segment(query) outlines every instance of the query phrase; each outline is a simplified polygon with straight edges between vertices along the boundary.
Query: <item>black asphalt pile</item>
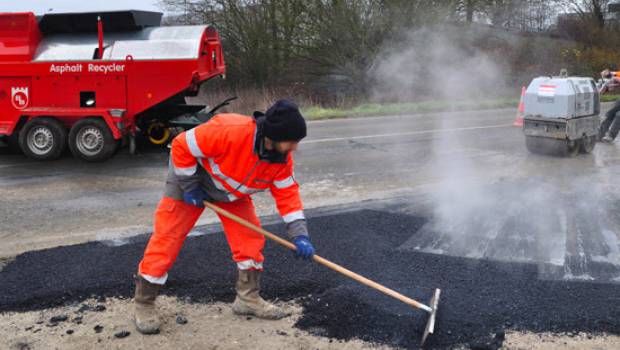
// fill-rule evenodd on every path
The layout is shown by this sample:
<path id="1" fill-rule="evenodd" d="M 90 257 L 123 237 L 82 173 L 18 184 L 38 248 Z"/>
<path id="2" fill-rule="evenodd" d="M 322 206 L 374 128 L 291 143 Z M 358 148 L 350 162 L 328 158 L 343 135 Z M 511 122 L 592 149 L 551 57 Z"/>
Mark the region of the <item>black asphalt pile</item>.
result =
<path id="1" fill-rule="evenodd" d="M 462 343 L 477 348 L 498 348 L 505 330 L 514 329 L 536 331 L 569 332 L 575 331 L 620 333 L 619 284 L 538 280 L 538 267 L 530 264 L 503 263 L 437 255 L 396 249 L 424 226 L 425 218 L 375 211 L 364 210 L 355 212 L 309 219 L 310 230 L 319 254 L 420 301 L 427 302 L 436 286 L 442 289 L 436 332 L 427 342 L 428 348 L 450 348 Z M 428 315 L 358 284 L 319 265 L 296 260 L 291 253 L 273 244 L 268 244 L 265 253 L 267 261 L 264 282 L 264 297 L 284 299 L 301 298 L 306 308 L 297 326 L 317 334 L 342 339 L 354 338 L 417 349 Z M 147 237 L 140 237 L 126 245 L 114 247 L 97 242 L 21 254 L 0 272 L 0 311 L 18 311 L 38 309 L 78 302 L 90 297 L 130 297 L 132 290 L 132 276 L 143 251 Z M 194 302 L 233 301 L 234 295 L 235 265 L 231 263 L 229 250 L 222 234 L 188 238 L 170 277 L 164 293 L 178 296 Z M 267 228 L 278 232 L 280 225 Z"/>

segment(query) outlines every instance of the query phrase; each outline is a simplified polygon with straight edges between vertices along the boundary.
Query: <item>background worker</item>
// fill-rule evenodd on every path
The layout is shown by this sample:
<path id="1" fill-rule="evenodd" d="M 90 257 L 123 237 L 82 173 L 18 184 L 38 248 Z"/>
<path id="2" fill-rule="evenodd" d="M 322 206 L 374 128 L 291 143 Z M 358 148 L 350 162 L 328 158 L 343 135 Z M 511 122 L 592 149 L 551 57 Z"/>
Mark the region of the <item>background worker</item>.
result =
<path id="1" fill-rule="evenodd" d="M 154 304 L 160 289 L 164 284 L 186 237 L 204 210 L 203 200 L 212 202 L 224 209 L 256 225 L 260 225 L 251 197 L 253 193 L 269 190 L 275 200 L 277 208 L 285 223 L 288 235 L 296 246 L 298 256 L 309 259 L 313 256 L 314 250 L 309 237 L 298 185 L 293 176 L 293 153 L 297 148 L 298 142 L 306 136 L 306 123 L 297 106 L 291 102 L 280 99 L 264 114 L 257 112 L 252 117 L 235 114 L 219 114 L 200 126 L 182 133 L 173 140 L 165 193 L 155 212 L 154 231 L 148 243 L 136 277 L 135 303 L 135 321 L 138 331 L 145 334 L 157 333 L 161 324 Z M 234 313 L 268 319 L 279 319 L 288 315 L 284 310 L 262 299 L 260 295 L 260 276 L 263 269 L 264 257 L 262 253 L 265 241 L 263 236 L 227 218 L 219 215 L 238 273 L 236 288 L 237 295 L 231 309 Z"/>
<path id="2" fill-rule="evenodd" d="M 599 140 L 608 143 L 610 143 L 614 141 L 620 131 L 620 118 L 617 118 L 620 113 L 620 99 L 615 102 L 613 107 L 605 114 L 605 118 L 601 123 L 599 130 Z M 598 91 L 601 95 L 603 94 L 620 90 L 620 72 L 613 72 L 606 68 L 601 74 L 602 80 L 605 82 Z"/>

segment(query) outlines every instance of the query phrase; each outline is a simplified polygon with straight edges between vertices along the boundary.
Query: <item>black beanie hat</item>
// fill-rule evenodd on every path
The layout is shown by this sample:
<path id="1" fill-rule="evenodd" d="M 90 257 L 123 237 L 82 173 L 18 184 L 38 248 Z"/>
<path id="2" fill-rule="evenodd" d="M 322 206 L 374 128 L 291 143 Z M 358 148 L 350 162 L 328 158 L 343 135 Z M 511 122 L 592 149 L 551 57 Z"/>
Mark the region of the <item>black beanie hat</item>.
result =
<path id="1" fill-rule="evenodd" d="M 306 137 L 306 124 L 304 119 L 299 110 L 298 106 L 293 102 L 286 100 L 279 100 L 266 111 L 264 125 L 264 135 L 270 139 L 277 142 L 284 141 L 298 141 Z"/>

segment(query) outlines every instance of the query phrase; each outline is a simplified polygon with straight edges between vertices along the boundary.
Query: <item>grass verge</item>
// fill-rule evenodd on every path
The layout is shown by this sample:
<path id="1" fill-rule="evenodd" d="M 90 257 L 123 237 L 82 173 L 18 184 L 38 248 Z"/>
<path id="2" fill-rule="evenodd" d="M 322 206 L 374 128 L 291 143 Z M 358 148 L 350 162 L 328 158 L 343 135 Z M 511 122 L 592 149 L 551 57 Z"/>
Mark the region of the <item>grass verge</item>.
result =
<path id="1" fill-rule="evenodd" d="M 303 108 L 303 116 L 310 120 L 315 120 L 339 118 L 397 115 L 431 112 L 488 109 L 517 107 L 520 100 L 512 98 L 504 98 L 501 99 L 470 101 L 429 101 L 400 103 L 382 104 L 364 104 L 349 108 L 326 108 L 314 106 Z"/>
<path id="2" fill-rule="evenodd" d="M 620 95 L 616 94 L 612 94 L 614 95 L 601 95 L 600 99 L 602 103 L 603 102 L 614 102 L 620 98 Z"/>

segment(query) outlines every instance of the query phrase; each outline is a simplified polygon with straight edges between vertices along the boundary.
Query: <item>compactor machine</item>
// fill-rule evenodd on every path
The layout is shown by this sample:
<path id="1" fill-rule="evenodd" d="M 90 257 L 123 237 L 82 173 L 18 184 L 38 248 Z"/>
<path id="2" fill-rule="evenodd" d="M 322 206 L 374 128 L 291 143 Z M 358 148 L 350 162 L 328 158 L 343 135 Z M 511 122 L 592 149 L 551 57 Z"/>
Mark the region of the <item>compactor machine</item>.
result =
<path id="1" fill-rule="evenodd" d="M 599 93 L 594 80 L 588 77 L 570 77 L 565 74 L 557 77 L 539 77 L 534 79 L 528 87 L 523 98 L 524 106 L 524 118 L 523 131 L 527 148 L 531 153 L 547 154 L 565 156 L 574 156 L 581 152 L 586 153 L 592 152 L 596 144 L 600 121 L 599 117 L 600 105 Z"/>

